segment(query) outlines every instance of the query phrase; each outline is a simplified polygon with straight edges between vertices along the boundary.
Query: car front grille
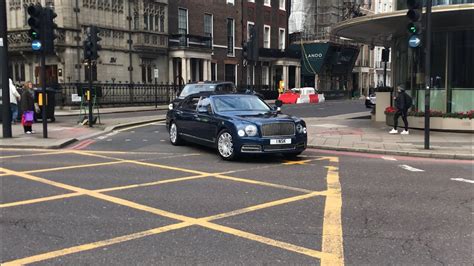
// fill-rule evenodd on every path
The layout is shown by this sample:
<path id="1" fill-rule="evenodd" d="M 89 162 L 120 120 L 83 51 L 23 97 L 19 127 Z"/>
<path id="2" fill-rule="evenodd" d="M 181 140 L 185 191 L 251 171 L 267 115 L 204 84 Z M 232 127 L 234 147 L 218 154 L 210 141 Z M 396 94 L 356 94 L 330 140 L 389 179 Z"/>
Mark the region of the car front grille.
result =
<path id="1" fill-rule="evenodd" d="M 286 144 L 284 145 L 264 145 L 264 151 L 280 151 L 295 150 L 295 145 L 291 144 Z"/>
<path id="2" fill-rule="evenodd" d="M 262 136 L 264 137 L 279 136 L 286 136 L 295 135 L 295 124 L 291 122 L 285 122 L 283 123 L 277 123 L 263 124 L 262 127 Z"/>

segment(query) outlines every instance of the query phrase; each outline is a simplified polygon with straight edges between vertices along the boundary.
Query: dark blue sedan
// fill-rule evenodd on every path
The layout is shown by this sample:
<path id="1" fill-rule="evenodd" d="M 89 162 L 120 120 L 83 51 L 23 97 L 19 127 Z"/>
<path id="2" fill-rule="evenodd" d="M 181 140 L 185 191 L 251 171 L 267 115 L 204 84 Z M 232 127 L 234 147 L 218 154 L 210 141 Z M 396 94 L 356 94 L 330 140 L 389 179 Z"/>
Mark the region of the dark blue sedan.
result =
<path id="1" fill-rule="evenodd" d="M 223 159 L 231 160 L 243 154 L 280 153 L 287 157 L 296 157 L 306 149 L 307 141 L 307 131 L 305 122 L 300 118 L 279 114 L 278 107 L 270 107 L 265 102 L 255 95 L 241 94 L 225 94 L 199 93 L 187 97 L 178 105 L 167 112 L 167 127 L 169 131 L 170 141 L 173 145 L 179 145 L 187 141 L 216 148 Z"/>

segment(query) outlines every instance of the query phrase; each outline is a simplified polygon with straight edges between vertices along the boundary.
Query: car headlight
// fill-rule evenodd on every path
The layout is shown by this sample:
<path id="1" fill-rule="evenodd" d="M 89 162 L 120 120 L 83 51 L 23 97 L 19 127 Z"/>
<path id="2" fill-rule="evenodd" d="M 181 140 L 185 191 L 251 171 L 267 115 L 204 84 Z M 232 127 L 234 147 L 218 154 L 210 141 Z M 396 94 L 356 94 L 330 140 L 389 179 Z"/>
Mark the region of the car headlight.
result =
<path id="1" fill-rule="evenodd" d="M 253 137 L 251 136 L 256 136 L 258 132 L 257 129 L 257 127 L 253 125 L 247 125 L 245 128 L 245 132 L 248 136 Z"/>
<path id="2" fill-rule="evenodd" d="M 173 103 L 170 103 L 168 107 L 170 109 L 168 110 L 173 110 L 174 106 Z"/>
<path id="3" fill-rule="evenodd" d="M 297 124 L 296 129 L 299 134 L 306 134 L 307 132 L 306 126 L 305 128 L 302 124 Z"/>
<path id="4" fill-rule="evenodd" d="M 244 137 L 246 133 L 245 132 L 245 131 L 241 129 L 242 130 L 238 130 L 238 134 L 240 137 Z"/>

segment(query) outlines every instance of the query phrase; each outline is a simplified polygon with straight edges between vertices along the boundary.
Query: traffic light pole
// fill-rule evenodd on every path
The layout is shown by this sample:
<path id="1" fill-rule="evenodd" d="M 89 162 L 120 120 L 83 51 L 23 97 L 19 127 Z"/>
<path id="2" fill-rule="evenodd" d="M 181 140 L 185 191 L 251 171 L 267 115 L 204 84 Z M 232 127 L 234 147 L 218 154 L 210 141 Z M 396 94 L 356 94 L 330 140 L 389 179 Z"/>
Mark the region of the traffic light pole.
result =
<path id="1" fill-rule="evenodd" d="M 47 104 L 53 104 L 51 103 L 47 103 L 46 86 L 46 55 L 44 49 L 42 49 L 41 52 L 41 60 L 40 81 L 40 86 L 42 89 L 42 104 L 43 102 L 42 109 L 42 114 L 43 134 L 43 138 L 48 138 L 47 121 Z"/>
<path id="2" fill-rule="evenodd" d="M 430 149 L 430 90 L 432 85 L 431 78 L 431 43 L 432 31 L 431 26 L 432 28 L 431 22 L 432 0 L 427 0 L 426 13 L 426 31 L 425 54 L 425 111 L 424 120 L 425 124 L 424 133 L 424 149 Z"/>
<path id="3" fill-rule="evenodd" d="M 6 7 L 6 1 L 3 1 L 0 5 L 0 59 L 1 57 L 0 63 L 2 91 L 2 120 L 3 138 L 12 138 L 12 133 L 10 107 L 9 77 L 8 76 L 8 47 L 7 30 Z"/>
<path id="4" fill-rule="evenodd" d="M 88 104 L 89 104 L 88 109 L 89 109 L 88 116 L 88 121 L 89 127 L 93 127 L 93 104 L 92 84 L 92 73 L 93 75 L 92 67 L 93 61 L 91 60 L 89 60 L 89 65 L 88 63 L 89 71 L 89 78 L 88 93 L 89 91 L 88 97 L 89 95 Z"/>

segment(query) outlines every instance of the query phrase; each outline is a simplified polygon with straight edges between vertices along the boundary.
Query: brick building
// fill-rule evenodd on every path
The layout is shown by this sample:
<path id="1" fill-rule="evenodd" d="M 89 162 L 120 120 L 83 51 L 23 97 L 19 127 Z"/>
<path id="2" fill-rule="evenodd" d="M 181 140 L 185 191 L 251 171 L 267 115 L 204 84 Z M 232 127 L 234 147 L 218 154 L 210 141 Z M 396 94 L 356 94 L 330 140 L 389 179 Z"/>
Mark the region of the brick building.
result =
<path id="1" fill-rule="evenodd" d="M 169 3 L 169 70 L 169 80 L 184 82 L 210 80 L 224 80 L 240 84 L 240 72 L 242 52 L 242 38 L 241 15 L 242 0 L 224 0 L 216 1 L 202 0 L 176 0 Z"/>
<path id="2" fill-rule="evenodd" d="M 244 60 L 243 64 L 244 68 L 243 73 L 245 84 L 267 86 L 271 88 L 277 88 L 280 80 L 284 81 L 285 88 L 300 87 L 300 78 L 301 68 L 299 55 L 292 53 L 287 49 L 288 45 L 288 23 L 290 0 L 245 0 L 243 7 L 243 17 L 242 22 L 244 29 L 244 41 L 249 40 L 251 29 L 253 26 L 256 32 L 258 47 L 258 57 L 256 61 L 250 61 Z"/>

